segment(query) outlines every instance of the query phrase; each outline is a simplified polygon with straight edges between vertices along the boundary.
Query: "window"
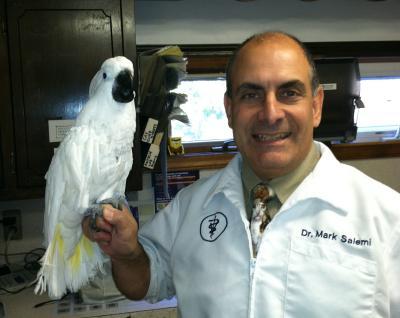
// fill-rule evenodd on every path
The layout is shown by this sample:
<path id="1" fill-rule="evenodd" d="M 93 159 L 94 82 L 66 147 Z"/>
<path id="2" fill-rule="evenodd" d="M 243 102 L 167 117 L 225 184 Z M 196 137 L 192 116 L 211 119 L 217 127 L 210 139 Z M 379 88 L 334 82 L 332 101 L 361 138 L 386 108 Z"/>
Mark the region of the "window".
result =
<path id="1" fill-rule="evenodd" d="M 180 106 L 189 117 L 190 125 L 187 125 L 175 120 L 171 121 L 171 136 L 182 137 L 183 143 L 193 143 L 202 144 L 211 142 L 227 140 L 232 138 L 232 131 L 228 126 L 223 100 L 225 91 L 225 80 L 224 75 L 216 74 L 214 75 L 205 75 L 191 76 L 182 81 L 176 90 L 174 91 L 187 94 L 189 100 L 184 104 Z"/>
<path id="2" fill-rule="evenodd" d="M 400 130 L 400 98 L 397 91 L 400 86 L 400 63 L 373 63 L 369 64 L 360 64 L 361 77 L 360 90 L 361 98 L 365 106 L 355 113 L 358 130 L 356 142 L 377 141 L 383 141 L 399 138 Z M 183 142 L 189 144 L 197 144 L 214 143 L 232 138 L 232 131 L 228 126 L 223 103 L 223 97 L 225 90 L 225 79 L 223 74 L 216 74 L 212 75 L 192 75 L 183 81 L 175 91 L 188 94 L 188 102 L 181 107 L 187 114 L 191 123 L 191 127 L 177 121 L 171 121 L 171 135 L 182 137 Z M 386 73 L 392 76 L 381 76 Z"/>
<path id="3" fill-rule="evenodd" d="M 375 141 L 382 141 L 398 139 L 400 131 L 400 98 L 396 92 L 400 86 L 400 63 L 360 63 L 361 83 L 360 82 L 361 95 L 365 108 L 359 109 L 356 119 L 357 119 L 358 132 L 356 142 Z"/>
<path id="4" fill-rule="evenodd" d="M 356 141 L 360 142 L 365 141 L 381 141 L 399 138 L 400 116 L 400 99 L 396 91 L 400 86 L 400 77 L 379 77 L 377 78 L 363 78 L 361 81 L 361 95 L 365 108 L 360 109 L 358 113 L 357 120 L 358 132 Z"/>

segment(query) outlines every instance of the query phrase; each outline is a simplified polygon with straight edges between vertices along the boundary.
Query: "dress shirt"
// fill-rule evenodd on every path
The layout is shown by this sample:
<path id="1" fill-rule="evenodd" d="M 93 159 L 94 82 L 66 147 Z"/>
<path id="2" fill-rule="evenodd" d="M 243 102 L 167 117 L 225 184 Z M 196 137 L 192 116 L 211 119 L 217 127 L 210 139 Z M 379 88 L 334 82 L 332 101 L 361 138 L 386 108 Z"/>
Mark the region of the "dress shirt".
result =
<path id="1" fill-rule="evenodd" d="M 313 143 L 311 148 L 305 159 L 303 161 L 295 170 L 285 175 L 269 180 L 261 180 L 252 170 L 247 160 L 243 157 L 242 170 L 242 180 L 246 211 L 248 219 L 251 219 L 252 212 L 251 191 L 255 185 L 261 182 L 266 182 L 276 195 L 269 201 L 268 206 L 272 212 L 271 215 L 272 219 L 279 210 L 282 205 L 304 179 L 314 168 L 320 158 L 320 154 L 315 144 Z"/>

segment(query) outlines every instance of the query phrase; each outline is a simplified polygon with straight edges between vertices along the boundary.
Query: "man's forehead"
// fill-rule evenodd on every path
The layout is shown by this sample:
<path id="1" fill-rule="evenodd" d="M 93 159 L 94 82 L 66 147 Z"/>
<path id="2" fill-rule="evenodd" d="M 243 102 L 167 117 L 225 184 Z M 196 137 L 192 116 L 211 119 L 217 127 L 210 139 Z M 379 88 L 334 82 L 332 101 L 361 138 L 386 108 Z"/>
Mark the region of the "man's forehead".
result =
<path id="1" fill-rule="evenodd" d="M 310 74 L 308 61 L 301 48 L 291 39 L 280 39 L 273 42 L 269 40 L 268 41 L 249 43 L 242 49 L 237 57 L 236 62 L 233 68 L 233 74 L 236 73 L 231 80 L 237 84 L 247 81 L 251 78 L 251 81 L 262 81 L 267 79 L 282 83 L 295 80 L 308 82 Z"/>
<path id="2" fill-rule="evenodd" d="M 291 56 L 296 56 L 306 62 L 306 57 L 302 49 L 295 41 L 290 38 L 281 36 L 282 37 L 276 37 L 263 40 L 255 40 L 251 41 L 241 48 L 238 55 L 238 61 L 242 60 L 246 60 L 250 57 L 251 58 L 257 58 L 257 55 L 258 54 L 269 55 L 270 56 L 291 54 Z M 254 54 L 256 51 L 257 54 Z"/>

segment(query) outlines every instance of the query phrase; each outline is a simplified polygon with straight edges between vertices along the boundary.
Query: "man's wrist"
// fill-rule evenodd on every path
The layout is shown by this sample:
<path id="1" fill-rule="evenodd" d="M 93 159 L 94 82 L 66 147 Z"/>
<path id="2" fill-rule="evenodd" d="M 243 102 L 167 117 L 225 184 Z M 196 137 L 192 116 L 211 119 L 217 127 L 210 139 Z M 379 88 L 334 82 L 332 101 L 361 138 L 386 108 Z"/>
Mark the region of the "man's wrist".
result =
<path id="1" fill-rule="evenodd" d="M 129 254 L 116 256 L 111 256 L 111 260 L 114 262 L 130 262 L 130 261 L 134 262 L 140 259 L 145 256 L 146 256 L 146 254 L 141 244 L 139 243 L 137 243 L 137 247 L 134 248 Z"/>

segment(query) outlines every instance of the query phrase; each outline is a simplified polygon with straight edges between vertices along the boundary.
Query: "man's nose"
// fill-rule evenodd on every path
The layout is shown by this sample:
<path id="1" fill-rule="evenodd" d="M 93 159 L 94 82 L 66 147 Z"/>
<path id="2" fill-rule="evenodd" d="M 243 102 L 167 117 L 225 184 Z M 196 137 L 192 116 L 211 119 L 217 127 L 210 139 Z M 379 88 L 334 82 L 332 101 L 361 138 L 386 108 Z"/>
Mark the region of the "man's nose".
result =
<path id="1" fill-rule="evenodd" d="M 274 93 L 270 93 L 266 95 L 262 104 L 262 108 L 259 112 L 258 114 L 258 118 L 260 121 L 264 121 L 269 125 L 275 124 L 278 121 L 284 117 L 284 113 L 279 102 L 276 97 Z"/>

